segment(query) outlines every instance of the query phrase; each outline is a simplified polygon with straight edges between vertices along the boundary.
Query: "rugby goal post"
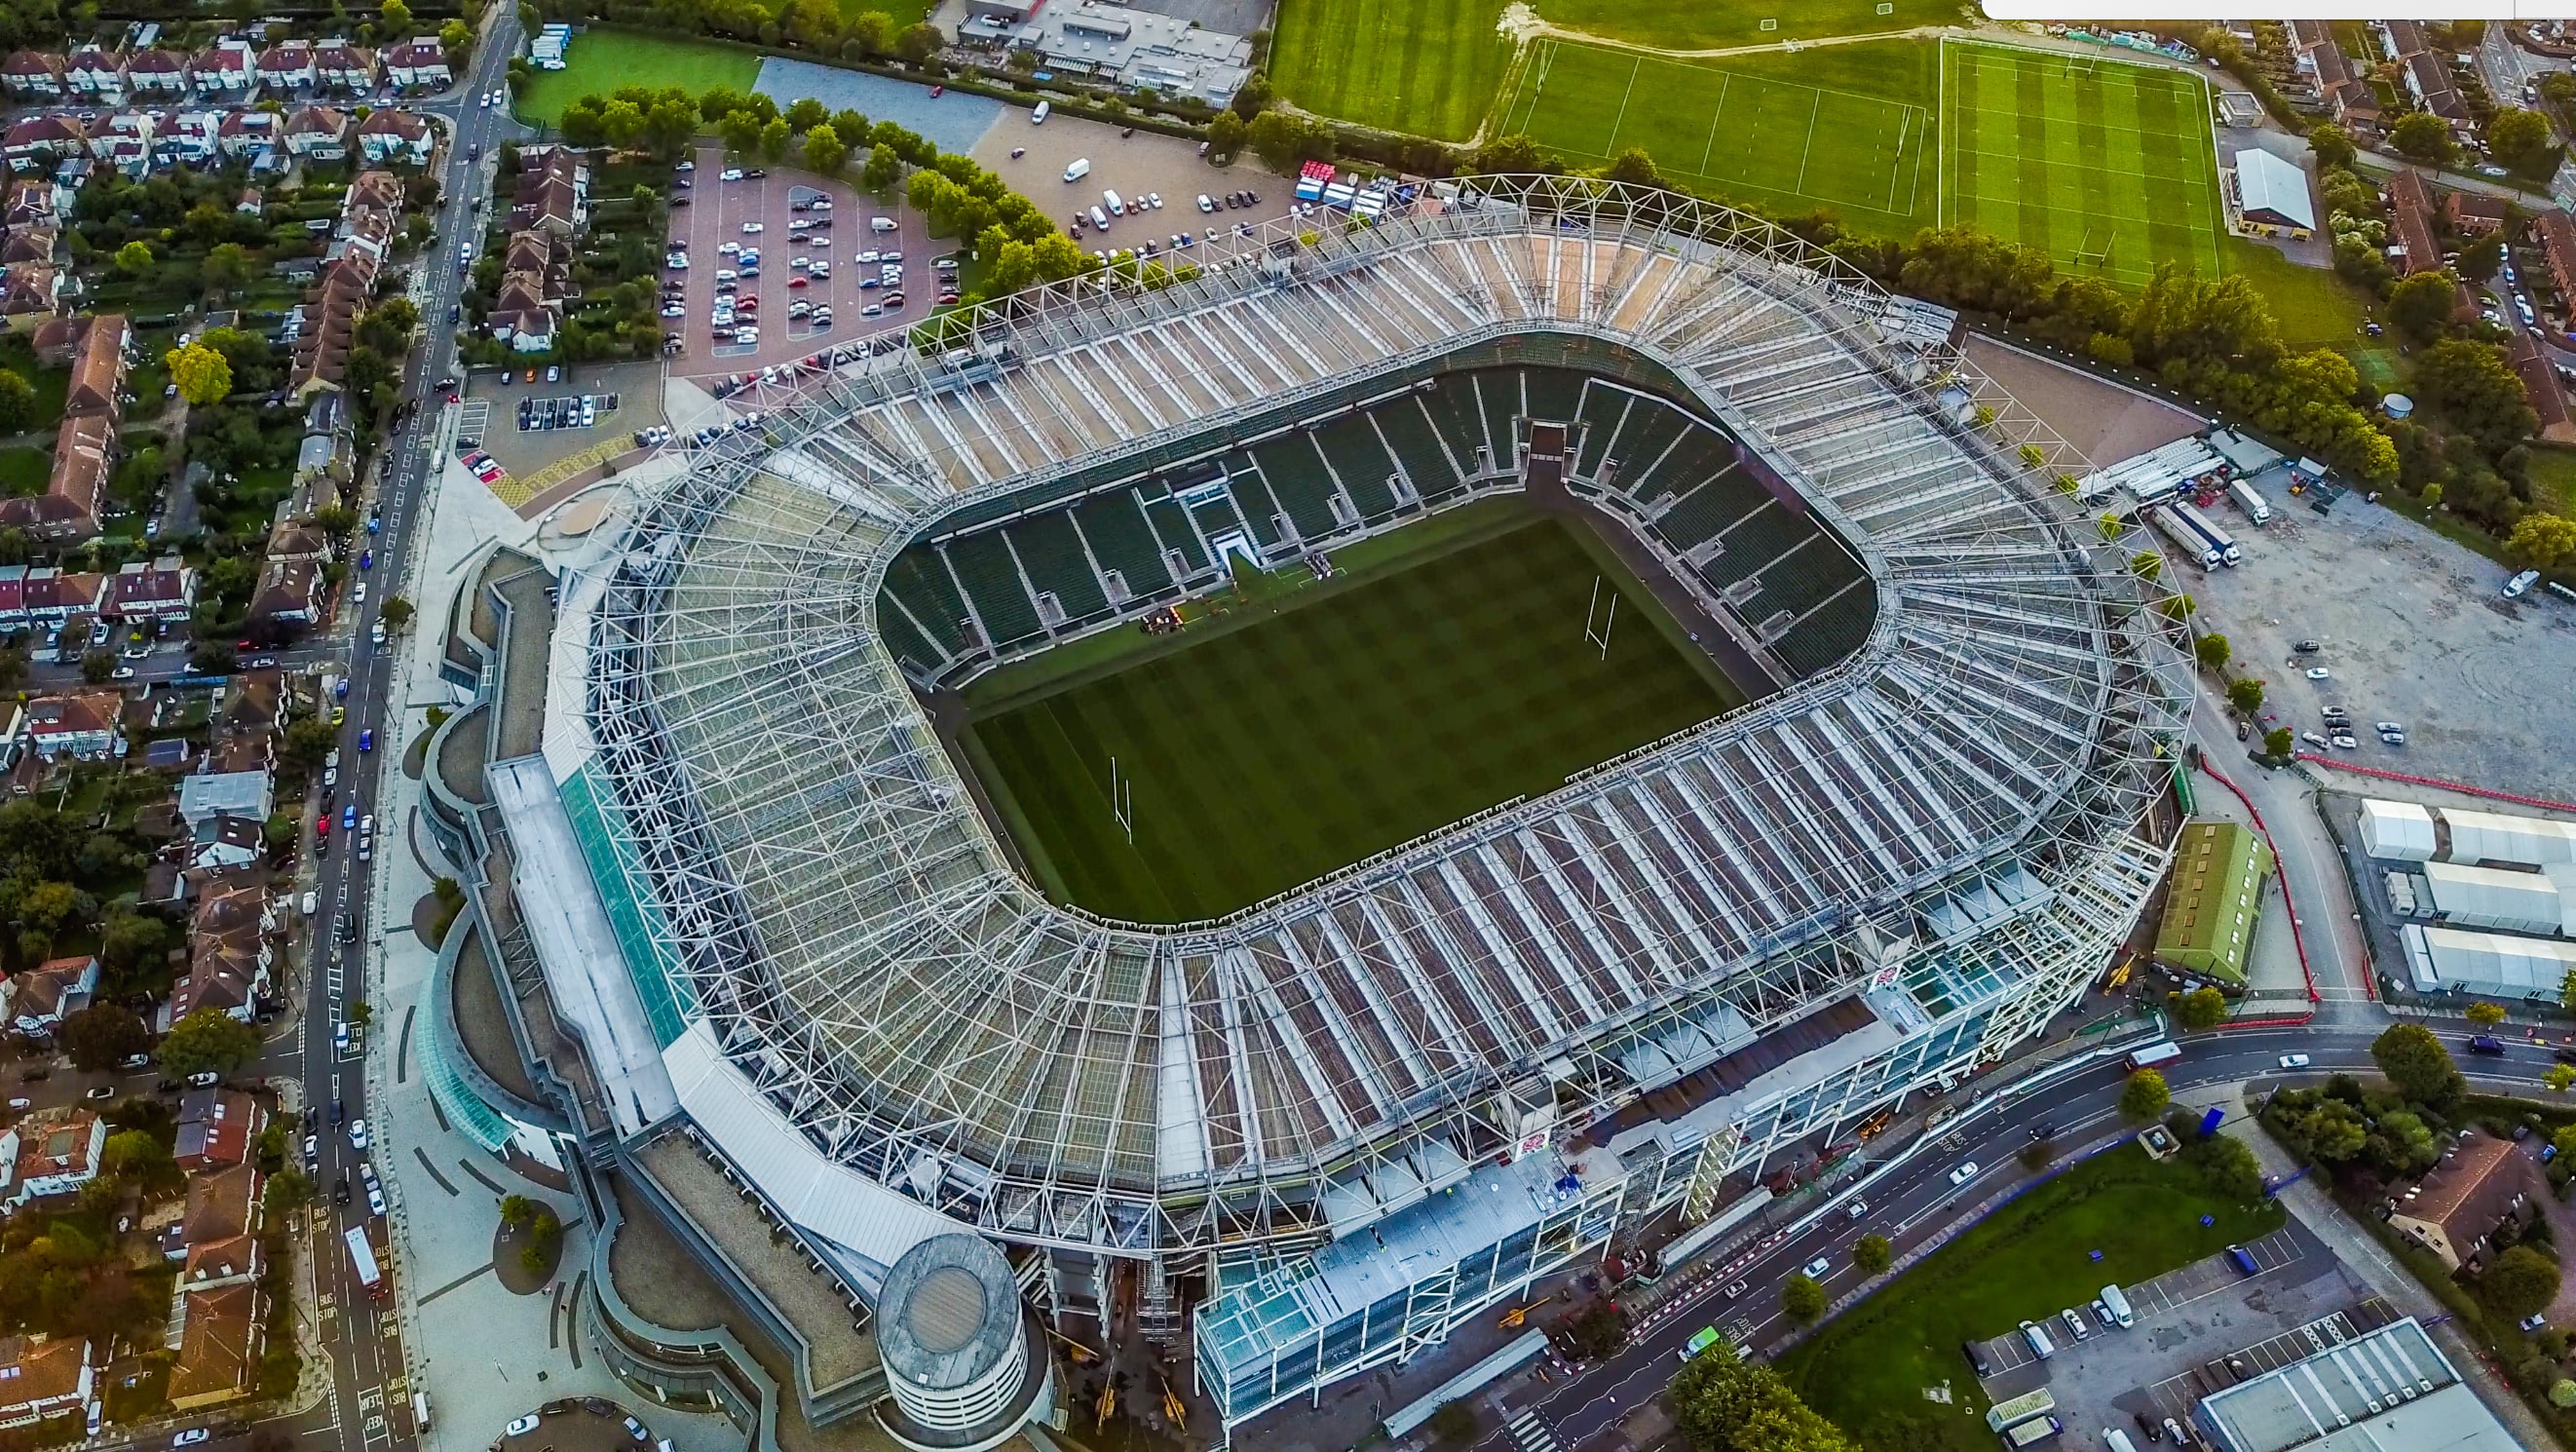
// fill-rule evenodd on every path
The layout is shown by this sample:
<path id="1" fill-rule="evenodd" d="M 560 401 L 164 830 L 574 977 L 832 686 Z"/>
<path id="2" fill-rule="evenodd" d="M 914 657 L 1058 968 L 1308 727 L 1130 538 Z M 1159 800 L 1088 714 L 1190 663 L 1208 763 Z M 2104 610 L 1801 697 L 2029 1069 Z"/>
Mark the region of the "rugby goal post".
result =
<path id="1" fill-rule="evenodd" d="M 1584 636 L 1586 642 L 1597 646 L 1600 656 L 1605 662 L 1620 595 L 1615 586 L 1609 590 L 1606 611 L 1602 602 L 1604 577 L 1596 575 L 1586 618 Z"/>

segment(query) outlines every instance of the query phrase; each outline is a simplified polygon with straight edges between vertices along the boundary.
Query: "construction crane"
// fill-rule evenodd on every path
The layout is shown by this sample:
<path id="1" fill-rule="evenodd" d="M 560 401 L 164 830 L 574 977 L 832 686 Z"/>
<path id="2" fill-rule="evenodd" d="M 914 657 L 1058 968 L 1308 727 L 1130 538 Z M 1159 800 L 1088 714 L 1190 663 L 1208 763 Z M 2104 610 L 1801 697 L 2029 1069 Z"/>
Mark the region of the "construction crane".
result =
<path id="1" fill-rule="evenodd" d="M 1170 1384 L 1169 1379 L 1158 1371 L 1158 1378 L 1161 1382 L 1164 1414 L 1176 1432 L 1187 1428 L 1187 1409 Z"/>
<path id="2" fill-rule="evenodd" d="M 1087 1365 L 1097 1359 L 1097 1354 L 1090 1348 L 1064 1335 L 1053 1328 L 1041 1325 L 1048 1335 L 1063 1345 L 1070 1360 L 1077 1366 Z"/>
<path id="3" fill-rule="evenodd" d="M 1096 1430 L 1104 1428 L 1106 1421 L 1116 1410 L 1116 1389 L 1114 1380 L 1104 1380 L 1101 1392 L 1095 1407 L 1095 1418 Z"/>
<path id="4" fill-rule="evenodd" d="M 1525 1324 L 1529 1313 L 1557 1299 L 1562 1292 L 1519 1306 L 1506 1312 L 1498 1323 L 1498 1329 L 1518 1329 Z"/>

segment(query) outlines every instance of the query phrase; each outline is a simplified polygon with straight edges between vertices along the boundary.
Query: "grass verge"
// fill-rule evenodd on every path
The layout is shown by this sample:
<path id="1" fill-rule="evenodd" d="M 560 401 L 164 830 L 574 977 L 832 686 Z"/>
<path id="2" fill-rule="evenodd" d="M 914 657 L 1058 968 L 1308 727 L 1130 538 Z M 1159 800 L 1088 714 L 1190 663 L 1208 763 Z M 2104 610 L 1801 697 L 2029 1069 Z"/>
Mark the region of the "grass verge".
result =
<path id="1" fill-rule="evenodd" d="M 2180 1161 L 2154 1162 L 2133 1142 L 2064 1171 L 2025 1193 L 1831 1323 L 1779 1361 L 1778 1370 L 1816 1410 L 1875 1445 L 1984 1450 L 1994 1445 L 1981 1417 L 1988 1404 L 1959 1350 L 1963 1341 L 2007 1334 L 2020 1322 L 2088 1303 L 2104 1284 L 2134 1285 L 2278 1228 L 2284 1215 L 2277 1203 L 2248 1208 L 2211 1193 L 2198 1170 Z M 1954 1401 L 1947 1406 L 1924 1399 L 1925 1390 L 1946 1385 Z"/>
<path id="2" fill-rule="evenodd" d="M 722 84 L 748 93 L 757 79 L 760 57 L 746 50 L 672 37 L 620 30 L 593 29 L 576 36 L 566 54 L 566 70 L 537 73 L 513 104 L 520 119 L 551 125 L 572 101 L 589 94 L 606 95 L 625 86 L 661 87 L 677 86 L 695 96 Z"/>

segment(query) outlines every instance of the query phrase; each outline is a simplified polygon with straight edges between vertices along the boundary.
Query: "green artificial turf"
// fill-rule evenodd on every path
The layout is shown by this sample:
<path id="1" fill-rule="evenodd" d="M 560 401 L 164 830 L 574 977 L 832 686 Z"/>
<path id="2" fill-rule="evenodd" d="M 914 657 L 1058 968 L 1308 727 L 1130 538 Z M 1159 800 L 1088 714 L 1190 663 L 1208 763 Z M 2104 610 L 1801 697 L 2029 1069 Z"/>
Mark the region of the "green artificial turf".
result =
<path id="1" fill-rule="evenodd" d="M 2105 1284 L 2135 1285 L 2276 1229 L 2284 1218 L 2276 1202 L 2249 1208 L 2214 1196 L 2196 1170 L 2178 1162 L 2154 1163 L 2134 1143 L 2071 1168 L 2017 1199 L 1829 1324 L 1777 1362 L 1778 1371 L 1814 1408 L 1875 1446 L 1986 1452 L 1996 1444 L 1981 1419 L 1987 1403 L 1960 1350 L 1964 1341 L 2005 1335 L 2024 1319 L 2038 1320 L 2089 1302 Z M 1927 1400 L 1926 1389 L 1948 1387 L 1949 1405 Z"/>
<path id="2" fill-rule="evenodd" d="M 1086 675 L 1030 699 L 1026 692 L 971 722 L 963 743 L 1040 881 L 1057 898 L 1116 918 L 1169 923 L 1224 915 L 1510 798 L 1545 795 L 1572 773 L 1718 714 L 1742 698 L 1668 639 L 1669 619 L 1601 547 L 1562 522 L 1530 516 L 1515 502 L 1499 534 L 1434 536 L 1434 548 L 1290 597 L 1278 611 L 1239 625 L 1220 617 L 1192 627 L 1210 636 L 1105 675 Z M 1596 583 L 1622 597 L 1606 661 L 1584 633 Z M 1111 810 L 1111 759 L 1132 801 L 1133 844 Z"/>
<path id="3" fill-rule="evenodd" d="M 1289 0 L 1280 7 L 1270 54 L 1270 73 L 1280 93 L 1306 110 L 1366 125 L 1451 141 L 1467 140 L 1490 104 L 1511 50 L 1496 28 L 1501 0 Z"/>
<path id="4" fill-rule="evenodd" d="M 1938 176 L 1935 117 L 1938 47 L 1931 41 L 1884 41 L 1714 61 L 1685 61 L 1545 39 L 1535 42 L 1515 70 L 1489 131 L 1525 134 L 1576 166 L 1600 166 L 1630 146 L 1644 148 L 1665 175 L 1693 190 L 1786 212 L 1828 206 L 1856 231 L 1905 236 L 1933 221 Z"/>
<path id="5" fill-rule="evenodd" d="M 2221 216 L 2206 83 L 2196 74 L 2172 68 L 1953 40 L 1943 44 L 1942 216 L 2046 252 L 2061 268 L 2125 285 L 2141 285 L 2162 263 L 2176 263 L 2212 277 L 2220 271 Z"/>
<path id="6" fill-rule="evenodd" d="M 575 36 L 565 54 L 567 69 L 555 72 L 537 71 L 513 103 L 516 114 L 524 120 L 552 124 L 571 102 L 585 95 L 606 96 L 626 86 L 654 89 L 676 85 L 695 97 L 721 84 L 748 93 L 757 79 L 761 57 L 749 51 L 693 40 L 621 30 L 589 29 Z"/>
<path id="7" fill-rule="evenodd" d="M 1884 33 L 1926 26 L 1957 24 L 1968 18 L 1958 0 L 1699 0 L 1695 3 L 1676 3 L 1672 0 L 1541 0 L 1535 7 L 1544 19 L 1558 26 L 1659 47 L 1684 50 L 1764 45 L 1785 40 Z"/>

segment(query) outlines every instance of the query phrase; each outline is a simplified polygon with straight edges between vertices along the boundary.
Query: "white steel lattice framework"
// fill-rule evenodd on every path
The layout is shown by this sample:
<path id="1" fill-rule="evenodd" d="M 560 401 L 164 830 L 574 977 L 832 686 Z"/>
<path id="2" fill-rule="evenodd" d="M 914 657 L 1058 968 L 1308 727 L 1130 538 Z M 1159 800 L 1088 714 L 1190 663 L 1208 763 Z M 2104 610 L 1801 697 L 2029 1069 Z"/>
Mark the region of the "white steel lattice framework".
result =
<path id="1" fill-rule="evenodd" d="M 1902 982 L 1936 1022 L 1969 963 L 1994 987 L 1957 1052 L 1896 1077 L 1855 1073 L 1793 1114 L 1711 1139 L 1735 1160 L 2017 1041 L 2072 999 L 2128 927 L 2165 858 L 2139 825 L 2170 773 L 2189 683 L 2157 588 L 2049 483 L 2083 462 L 1960 359 L 1892 348 L 1870 326 L 1886 297 L 1838 261 L 1733 210 L 1613 183 L 1498 177 L 1458 200 L 1346 233 L 1265 232 L 1210 245 L 1207 270 L 1158 289 L 1095 275 L 986 308 L 945 359 L 892 355 L 818 385 L 748 433 L 696 452 L 684 477 L 640 511 L 594 624 L 585 715 L 632 848 L 623 889 L 655 907 L 659 970 L 779 1108 L 828 1154 L 1006 1240 L 1145 1255 L 1320 1238 L 1326 1185 L 1374 1168 L 1475 1163 L 1514 1141 L 1535 1103 L 1578 1126 L 1861 987 L 1909 943 Z M 1146 467 L 1303 392 L 1420 364 L 1467 341 L 1541 332 L 1635 350 L 1684 379 L 1700 406 L 1770 458 L 1866 562 L 1881 602 L 1875 630 L 1852 656 L 1774 697 L 1225 920 L 1149 930 L 1050 904 L 1011 869 L 876 630 L 878 585 L 897 550 L 958 506 L 1116 458 Z M 2008 873 L 2020 885 L 2007 912 L 1927 916 L 1926 907 Z"/>

